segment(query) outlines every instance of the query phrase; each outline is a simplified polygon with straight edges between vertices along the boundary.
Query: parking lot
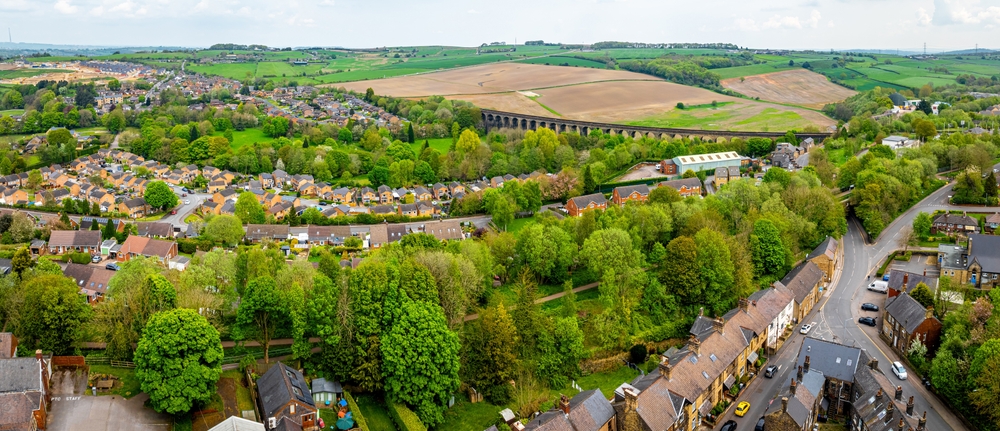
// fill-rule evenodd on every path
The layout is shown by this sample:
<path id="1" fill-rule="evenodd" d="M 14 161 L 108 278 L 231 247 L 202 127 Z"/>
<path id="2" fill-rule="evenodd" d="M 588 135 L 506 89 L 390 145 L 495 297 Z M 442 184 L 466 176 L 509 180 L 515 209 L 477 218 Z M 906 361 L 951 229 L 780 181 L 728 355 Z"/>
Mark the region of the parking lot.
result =
<path id="1" fill-rule="evenodd" d="M 143 405 L 148 398 L 145 393 L 128 399 L 115 395 L 92 396 L 83 395 L 86 389 L 87 375 L 85 371 L 69 370 L 58 370 L 53 372 L 51 384 L 53 394 L 47 429 L 51 431 L 125 431 L 129 430 L 148 431 L 162 431 L 170 429 L 173 420 L 167 415 L 161 415 Z"/>
<path id="2" fill-rule="evenodd" d="M 889 266 L 888 270 L 897 270 L 909 272 L 915 274 L 922 274 L 926 271 L 926 277 L 938 278 L 940 273 L 937 266 L 936 255 L 931 255 L 913 254 L 910 261 L 902 261 L 894 260 Z"/>

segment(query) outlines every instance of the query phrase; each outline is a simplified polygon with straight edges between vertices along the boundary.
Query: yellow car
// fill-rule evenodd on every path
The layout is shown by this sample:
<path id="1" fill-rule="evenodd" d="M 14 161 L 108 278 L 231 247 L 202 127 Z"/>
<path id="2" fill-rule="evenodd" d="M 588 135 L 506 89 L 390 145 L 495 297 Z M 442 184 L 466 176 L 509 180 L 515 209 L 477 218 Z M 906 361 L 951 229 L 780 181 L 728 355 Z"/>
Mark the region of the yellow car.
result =
<path id="1" fill-rule="evenodd" d="M 741 417 L 743 417 L 748 411 L 750 407 L 750 403 L 746 401 L 741 401 L 738 405 L 735 412 L 736 416 Z"/>

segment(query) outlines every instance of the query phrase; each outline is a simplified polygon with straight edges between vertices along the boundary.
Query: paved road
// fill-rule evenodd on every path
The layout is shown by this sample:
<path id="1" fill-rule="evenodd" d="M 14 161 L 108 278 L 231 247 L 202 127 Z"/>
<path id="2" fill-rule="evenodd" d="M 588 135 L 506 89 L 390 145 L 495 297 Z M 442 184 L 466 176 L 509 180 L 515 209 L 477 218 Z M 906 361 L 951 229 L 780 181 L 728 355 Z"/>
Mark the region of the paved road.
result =
<path id="1" fill-rule="evenodd" d="M 176 209 L 176 214 L 167 214 L 159 221 L 170 223 L 180 228 L 183 233 L 187 228 L 187 224 L 184 220 L 187 216 L 191 214 L 207 200 L 211 199 L 212 194 L 204 193 L 187 193 L 186 197 L 183 196 L 184 192 L 180 186 L 171 186 L 179 198 L 179 205 Z"/>
<path id="2" fill-rule="evenodd" d="M 877 317 L 881 325 L 881 313 L 861 312 L 860 303 L 871 302 L 883 307 L 885 295 L 867 291 L 864 287 L 869 276 L 875 273 L 888 254 L 897 249 L 897 238 L 903 227 L 911 225 L 916 213 L 957 209 L 972 210 L 976 208 L 949 205 L 947 201 L 953 187 L 950 183 L 920 202 L 889 225 L 872 245 L 866 244 L 859 224 L 853 219 L 848 224 L 848 232 L 842 240 L 844 251 L 841 261 L 841 270 L 833 281 L 831 290 L 826 293 L 816 309 L 806 319 L 804 323 L 814 323 L 814 328 L 808 336 L 860 347 L 879 362 L 879 367 L 890 380 L 903 388 L 904 399 L 914 395 L 916 415 L 927 410 L 928 430 L 967 430 L 960 421 L 936 396 L 925 389 L 917 379 L 897 380 L 889 368 L 889 363 L 900 359 L 878 336 L 878 329 L 859 325 L 856 320 L 862 316 Z M 804 336 L 796 332 L 769 362 L 782 367 L 774 379 L 757 378 L 739 400 L 751 401 L 751 408 L 744 418 L 735 418 L 731 408 L 719 423 L 734 419 L 742 428 L 751 428 L 764 413 L 769 402 L 784 389 L 793 376 L 792 367 Z"/>

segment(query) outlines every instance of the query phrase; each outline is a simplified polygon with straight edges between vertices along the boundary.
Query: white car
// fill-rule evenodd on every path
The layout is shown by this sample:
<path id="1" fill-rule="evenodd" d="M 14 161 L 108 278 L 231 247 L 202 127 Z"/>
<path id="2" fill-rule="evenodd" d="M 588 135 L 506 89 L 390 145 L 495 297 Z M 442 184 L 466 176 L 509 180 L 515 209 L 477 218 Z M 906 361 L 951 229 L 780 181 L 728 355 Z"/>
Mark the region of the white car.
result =
<path id="1" fill-rule="evenodd" d="M 809 334 L 807 333 L 811 330 L 812 326 L 811 324 L 805 324 L 801 327 L 800 332 L 802 334 Z"/>
<path id="2" fill-rule="evenodd" d="M 900 362 L 896 361 L 891 364 L 892 372 L 901 380 L 907 380 L 907 373 L 904 367 Z"/>
<path id="3" fill-rule="evenodd" d="M 190 204 L 190 200 L 185 200 L 184 203 L 185 205 L 189 205 Z"/>

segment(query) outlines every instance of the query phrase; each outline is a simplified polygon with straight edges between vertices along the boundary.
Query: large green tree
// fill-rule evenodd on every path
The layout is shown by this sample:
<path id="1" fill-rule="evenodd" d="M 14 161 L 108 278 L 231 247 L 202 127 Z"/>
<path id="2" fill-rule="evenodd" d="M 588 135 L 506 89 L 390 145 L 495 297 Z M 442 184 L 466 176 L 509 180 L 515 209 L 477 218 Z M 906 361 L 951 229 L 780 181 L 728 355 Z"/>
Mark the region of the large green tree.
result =
<path id="1" fill-rule="evenodd" d="M 22 317 L 17 324 L 16 333 L 23 347 L 31 350 L 38 349 L 58 355 L 66 355 L 74 351 L 74 344 L 80 336 L 84 324 L 89 321 L 92 315 L 92 309 L 72 279 L 61 275 L 44 274 L 28 278 L 23 281 L 20 288 L 23 292 L 24 297 L 20 312 Z"/>
<path id="2" fill-rule="evenodd" d="M 265 214 L 263 208 L 253 193 L 249 192 L 244 192 L 239 195 L 235 204 L 235 215 L 239 218 L 242 223 L 263 224 L 265 221 Z"/>
<path id="3" fill-rule="evenodd" d="M 703 287 L 700 276 L 697 258 L 697 247 L 694 240 L 686 235 L 671 240 L 666 247 L 666 256 L 660 274 L 660 278 L 664 285 L 668 294 L 677 296 L 684 305 L 691 305 L 700 303 Z"/>
<path id="4" fill-rule="evenodd" d="M 752 233 L 750 237 L 750 246 L 752 255 L 754 271 L 758 277 L 768 275 L 779 275 L 785 267 L 785 248 L 782 242 L 780 230 L 770 220 L 764 219 L 755 221 Z"/>
<path id="5" fill-rule="evenodd" d="M 440 424 L 450 395 L 459 387 L 459 342 L 457 334 L 449 330 L 443 313 L 439 306 L 410 300 L 404 300 L 398 318 L 384 337 L 381 346 L 385 377 L 385 386 L 388 396 L 392 399 L 412 406 L 423 423 L 430 427 Z"/>
<path id="6" fill-rule="evenodd" d="M 735 269 L 731 259 L 729 249 L 722 234 L 709 228 L 703 228 L 696 234 L 694 239 L 697 249 L 697 263 L 702 282 L 704 286 L 704 293 L 703 302 L 717 315 L 721 315 L 730 309 L 736 297 L 736 293 L 733 287 Z"/>
<path id="7" fill-rule="evenodd" d="M 1000 373 L 995 372 L 1000 366 L 1000 339 L 991 339 L 982 344 L 976 351 L 969 368 L 968 387 L 975 388 L 967 395 L 980 414 L 989 417 L 995 426 L 1000 426 Z"/>
<path id="8" fill-rule="evenodd" d="M 256 341 L 263 347 L 265 362 L 269 362 L 269 353 L 270 341 L 283 331 L 288 329 L 291 324 L 291 314 L 288 304 L 284 300 L 282 293 L 278 290 L 274 277 L 265 276 L 254 279 L 249 282 L 241 299 L 236 315 L 236 325 L 233 329 L 234 336 L 240 339 L 252 339 Z"/>
<path id="9" fill-rule="evenodd" d="M 165 182 L 161 181 L 151 181 L 142 195 L 150 207 L 158 209 L 163 209 L 175 207 L 178 204 L 179 198 Z"/>
<path id="10" fill-rule="evenodd" d="M 245 233 L 241 221 L 238 217 L 231 215 L 219 215 L 213 217 L 206 225 L 204 229 L 203 235 L 226 245 L 232 246 L 240 242 L 243 238 Z"/>
<path id="11" fill-rule="evenodd" d="M 219 333 L 203 316 L 190 309 L 174 309 L 156 313 L 148 321 L 135 353 L 136 375 L 142 390 L 148 394 L 150 405 L 159 412 L 177 415 L 189 412 L 192 408 L 209 403 L 216 390 L 216 383 L 222 373 L 223 350 Z"/>
<path id="12" fill-rule="evenodd" d="M 489 307 L 482 312 L 479 319 L 467 327 L 466 336 L 462 347 L 466 351 L 462 356 L 464 360 L 462 368 L 464 379 L 482 394 L 491 404 L 502 405 L 510 401 L 514 391 L 509 382 L 515 377 L 519 364 L 516 347 L 519 341 L 515 325 L 511 316 L 501 303 L 494 307 Z"/>
<path id="13" fill-rule="evenodd" d="M 134 258 L 124 264 L 109 282 L 107 296 L 97 307 L 97 327 L 103 331 L 104 338 L 107 343 L 107 355 L 113 359 L 130 360 L 133 354 L 133 345 L 137 343 L 148 320 L 154 313 L 176 307 L 176 291 L 170 282 L 159 273 L 158 263 L 151 259 L 141 258 Z"/>

